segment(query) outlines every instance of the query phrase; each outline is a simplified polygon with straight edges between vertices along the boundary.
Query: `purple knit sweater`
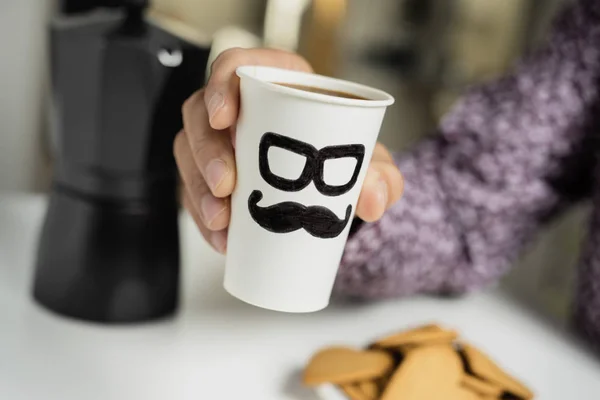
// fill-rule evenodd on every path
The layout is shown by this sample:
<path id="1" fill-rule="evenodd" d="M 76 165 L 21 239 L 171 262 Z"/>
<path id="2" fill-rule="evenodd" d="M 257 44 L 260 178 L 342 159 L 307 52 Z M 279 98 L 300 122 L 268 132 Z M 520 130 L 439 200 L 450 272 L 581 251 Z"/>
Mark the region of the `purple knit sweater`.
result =
<path id="1" fill-rule="evenodd" d="M 380 298 L 421 293 L 459 293 L 482 287 L 494 282 L 507 272 L 525 246 L 545 223 L 576 202 L 592 196 L 595 206 L 585 252 L 581 261 L 575 305 L 575 323 L 581 331 L 596 343 L 600 343 L 600 161 L 600 146 L 596 145 L 600 122 L 600 0 L 579 0 L 558 18 L 547 46 L 524 60 L 510 76 L 471 90 L 443 121 L 435 138 L 426 140 L 408 154 L 397 155 L 395 159 L 406 180 L 405 195 L 376 223 L 363 225 L 348 242 L 336 284 L 336 293 L 369 298 Z"/>

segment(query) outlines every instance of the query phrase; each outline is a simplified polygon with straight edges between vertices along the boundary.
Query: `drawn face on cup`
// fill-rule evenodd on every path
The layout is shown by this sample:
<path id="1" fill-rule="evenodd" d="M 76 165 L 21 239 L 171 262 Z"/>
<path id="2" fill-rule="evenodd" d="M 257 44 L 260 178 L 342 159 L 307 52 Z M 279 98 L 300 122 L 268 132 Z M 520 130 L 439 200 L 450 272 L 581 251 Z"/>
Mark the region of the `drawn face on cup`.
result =
<path id="1" fill-rule="evenodd" d="M 344 195 L 355 186 L 364 160 L 365 148 L 363 144 L 334 145 L 318 149 L 308 143 L 276 133 L 268 132 L 262 135 L 259 147 L 259 170 L 264 181 L 276 189 L 286 192 L 298 192 L 304 190 L 312 181 L 318 192 L 325 196 L 331 197 Z M 334 211 L 320 205 L 306 205 L 295 202 L 288 201 L 265 207 L 257 205 L 263 197 L 261 190 L 253 190 L 248 199 L 248 206 L 251 217 L 263 228 L 274 233 L 289 233 L 302 228 L 311 235 L 318 238 L 334 238 L 340 235 L 346 227 L 352 214 L 352 205 L 348 203 L 343 220 L 338 218 Z M 300 176 L 296 179 L 290 179 L 279 176 L 274 172 L 269 164 L 268 151 L 274 147 L 282 149 L 304 157 L 306 162 Z M 340 185 L 332 185 L 327 183 L 324 178 L 325 161 L 344 158 L 352 158 L 357 161 L 349 181 Z"/>

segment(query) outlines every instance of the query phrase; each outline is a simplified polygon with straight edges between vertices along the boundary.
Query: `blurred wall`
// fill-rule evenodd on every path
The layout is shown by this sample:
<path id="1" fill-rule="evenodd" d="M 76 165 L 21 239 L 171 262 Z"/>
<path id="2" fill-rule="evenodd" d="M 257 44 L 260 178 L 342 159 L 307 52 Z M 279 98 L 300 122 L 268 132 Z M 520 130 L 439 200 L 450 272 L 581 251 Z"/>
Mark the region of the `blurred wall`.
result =
<path id="1" fill-rule="evenodd" d="M 47 82 L 46 23 L 49 17 L 53 2 L 48 0 L 0 0 L 0 48 L 2 52 L 0 65 L 0 191 L 30 191 L 43 186 L 43 155 L 41 148 L 44 119 L 45 82 Z"/>
<path id="2" fill-rule="evenodd" d="M 266 0 L 151 0 L 153 7 L 160 11 L 194 25 L 200 28 L 208 34 L 214 34 L 218 29 L 228 25 L 234 25 L 248 30 L 254 33 L 261 33 L 266 4 Z"/>
<path id="3" fill-rule="evenodd" d="M 439 119 L 462 93 L 465 87 L 477 81 L 484 81 L 503 73 L 526 46 L 528 41 L 529 9 L 533 0 L 454 0 L 441 2 L 436 0 L 378 0 L 376 8 L 370 1 L 348 0 L 347 13 L 345 23 L 341 28 L 339 43 L 342 59 L 336 72 L 340 77 L 387 89 L 396 99 L 396 103 L 388 110 L 380 136 L 381 141 L 394 150 L 405 150 L 425 136 L 434 133 Z"/>

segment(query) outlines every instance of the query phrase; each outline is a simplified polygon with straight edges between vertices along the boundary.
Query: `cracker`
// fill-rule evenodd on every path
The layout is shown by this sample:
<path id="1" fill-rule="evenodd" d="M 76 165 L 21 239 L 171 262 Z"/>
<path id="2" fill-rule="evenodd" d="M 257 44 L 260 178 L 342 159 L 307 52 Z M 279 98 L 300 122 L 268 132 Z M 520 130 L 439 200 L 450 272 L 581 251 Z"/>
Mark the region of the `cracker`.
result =
<path id="1" fill-rule="evenodd" d="M 477 394 L 476 393 L 464 388 L 460 388 L 455 389 L 451 396 L 448 396 L 448 400 L 482 400 L 482 398 Z"/>
<path id="2" fill-rule="evenodd" d="M 358 384 L 358 385 L 365 395 L 367 395 L 369 399 L 373 399 L 374 400 L 378 398 L 380 394 L 380 392 L 377 383 L 376 383 L 372 381 L 366 381 Z"/>
<path id="3" fill-rule="evenodd" d="M 444 399 L 448 394 L 456 391 L 464 374 L 462 360 L 451 345 L 439 345 L 415 349 L 409 353 L 392 376 L 383 393 L 381 400 L 405 400 Z"/>
<path id="4" fill-rule="evenodd" d="M 505 372 L 486 355 L 473 346 L 456 342 L 457 332 L 445 329 L 437 325 L 432 324 L 387 336 L 373 343 L 365 350 L 358 350 L 346 347 L 333 347 L 324 349 L 315 354 L 305 369 L 304 378 L 305 384 L 312 386 L 328 383 L 334 384 L 351 400 L 488 400 L 509 399 L 530 400 L 534 396 L 528 388 Z"/>
<path id="5" fill-rule="evenodd" d="M 365 393 L 362 390 L 358 385 L 354 384 L 349 384 L 345 385 L 341 385 L 340 388 L 344 393 L 350 400 L 374 400 L 375 398 L 370 397 Z"/>
<path id="6" fill-rule="evenodd" d="M 469 369 L 472 374 L 482 379 L 490 382 L 501 387 L 504 391 L 509 392 L 523 399 L 529 399 L 533 398 L 533 393 L 523 384 L 511 376 L 507 374 L 494 362 L 488 357 L 476 348 L 467 344 L 462 344 L 462 352 L 468 364 Z"/>
<path id="7" fill-rule="evenodd" d="M 470 375 L 465 375 L 462 380 L 461 383 L 462 386 L 482 396 L 489 396 L 493 398 L 497 398 L 500 397 L 504 390 L 499 386 L 495 384 L 478 378 Z"/>
<path id="8" fill-rule="evenodd" d="M 409 330 L 391 335 L 378 340 L 374 344 L 375 347 L 389 348 L 394 347 L 419 346 L 433 344 L 444 344 L 453 342 L 458 336 L 457 332 L 450 330 L 446 330 L 437 325 L 426 325 L 426 326 Z"/>
<path id="9" fill-rule="evenodd" d="M 310 386 L 318 385 L 323 383 L 346 384 L 375 379 L 381 377 L 390 372 L 394 365 L 393 357 L 385 352 L 374 350 L 357 350 L 345 347 L 332 347 L 321 350 L 313 356 L 304 372 L 304 383 Z"/>

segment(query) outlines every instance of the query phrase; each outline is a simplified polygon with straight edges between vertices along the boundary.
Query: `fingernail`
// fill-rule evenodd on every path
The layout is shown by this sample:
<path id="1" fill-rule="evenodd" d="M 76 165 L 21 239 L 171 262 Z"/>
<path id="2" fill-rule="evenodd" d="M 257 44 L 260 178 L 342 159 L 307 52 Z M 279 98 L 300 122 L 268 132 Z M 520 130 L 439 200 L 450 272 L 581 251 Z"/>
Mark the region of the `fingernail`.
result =
<path id="1" fill-rule="evenodd" d="M 216 198 L 211 194 L 206 194 L 201 200 L 201 210 L 204 222 L 209 229 L 212 223 L 215 218 L 225 210 L 226 206 L 225 202 L 221 199 Z"/>
<path id="2" fill-rule="evenodd" d="M 384 180 L 380 180 L 378 183 L 379 189 L 378 187 L 378 192 L 379 202 L 385 207 L 387 206 L 388 196 L 388 188 L 387 184 Z"/>
<path id="3" fill-rule="evenodd" d="M 205 174 L 205 178 L 212 192 L 214 192 L 225 178 L 229 171 L 229 167 L 227 165 L 223 160 L 219 159 L 215 159 L 210 161 L 206 168 Z"/>
<path id="4" fill-rule="evenodd" d="M 223 95 L 219 92 L 215 92 L 211 97 L 207 105 L 207 109 L 209 116 L 209 120 L 211 121 L 223 106 L 224 104 L 224 99 Z"/>
<path id="5" fill-rule="evenodd" d="M 227 244 L 227 236 L 225 232 L 223 231 L 219 231 L 217 232 L 213 232 L 211 235 L 211 243 L 216 250 L 221 253 L 225 253 Z"/>

